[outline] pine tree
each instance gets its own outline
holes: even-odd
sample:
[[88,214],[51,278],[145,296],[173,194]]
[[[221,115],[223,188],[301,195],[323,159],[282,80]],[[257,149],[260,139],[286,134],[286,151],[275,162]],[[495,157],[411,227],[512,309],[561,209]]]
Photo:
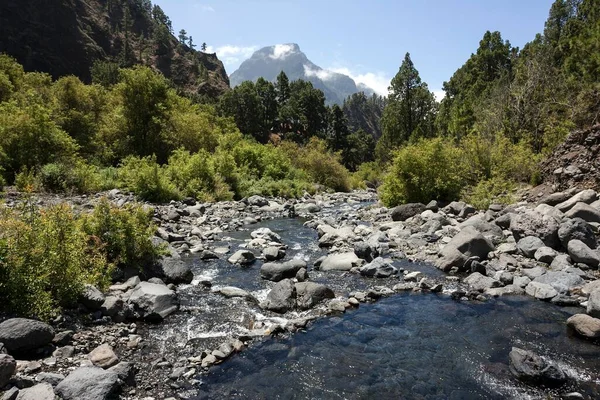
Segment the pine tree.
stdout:
[[207,48],[207,45],[204,41],[201,46],[201,50],[202,52],[206,52]]
[[181,29],[178,36],[179,40],[181,44],[185,45],[188,39],[187,33],[185,29]]

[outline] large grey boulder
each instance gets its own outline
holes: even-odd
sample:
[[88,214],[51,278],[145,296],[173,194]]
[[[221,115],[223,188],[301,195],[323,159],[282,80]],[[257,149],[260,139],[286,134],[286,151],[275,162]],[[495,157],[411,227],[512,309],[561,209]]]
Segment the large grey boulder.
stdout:
[[570,218],[580,218],[587,222],[591,222],[600,223],[600,211],[597,209],[583,202],[579,202],[570,210],[565,214],[565,217]]
[[582,202],[588,204],[592,203],[597,199],[597,194],[594,190],[588,189],[589,190],[584,190],[578,193],[567,200],[563,202],[556,205],[556,208],[565,213],[575,206],[577,203]]
[[490,277],[485,276],[478,272],[474,272],[466,278],[465,278],[464,282],[468,284],[472,289],[480,291],[484,291],[487,289],[494,288],[502,286],[502,283],[499,281]]
[[266,300],[261,305],[262,308],[279,313],[284,313],[294,308],[296,303],[296,289],[293,282],[289,279],[285,279],[273,285],[274,286],[268,294]]
[[298,259],[294,259],[283,263],[266,263],[261,266],[260,273],[261,278],[272,281],[277,282],[287,278],[294,278],[299,270],[306,267],[306,262]]
[[254,206],[261,207],[269,205],[269,204],[268,200],[263,197],[257,195],[253,195],[248,198],[247,201],[248,204]]
[[219,289],[218,292],[224,296],[228,298],[232,298],[239,297],[253,302],[257,302],[256,298],[252,294],[247,291],[240,288],[235,287],[231,286],[227,286]]
[[467,226],[471,226],[481,233],[487,238],[494,242],[498,242],[502,239],[504,235],[501,227],[496,224],[488,222],[483,214],[478,214],[472,216],[460,224],[459,223],[459,228],[462,229]]
[[369,277],[382,278],[386,278],[391,276],[397,274],[398,270],[391,264],[392,260],[388,259],[385,259],[381,257],[378,257],[371,262],[361,267],[359,271],[361,275]]
[[31,387],[20,390],[15,400],[55,400],[55,394],[52,385],[48,383],[40,383]]
[[321,211],[321,207],[315,203],[307,202],[303,203],[299,203],[294,205],[294,212],[300,215],[303,215],[315,213]]
[[256,258],[253,252],[252,252],[248,250],[237,250],[228,260],[229,262],[233,264],[238,264],[243,266],[252,264],[255,260]]
[[567,326],[572,329],[580,336],[590,339],[600,339],[600,319],[584,314],[576,314],[567,319]]
[[566,219],[561,222],[558,232],[558,236],[562,246],[566,249],[570,240],[576,239],[581,241],[594,250],[597,246],[597,241],[593,230],[591,226],[581,218],[574,218],[572,219]]
[[354,252],[347,252],[345,253],[331,254],[324,259],[320,264],[319,269],[323,271],[348,271],[355,267],[361,266],[364,261],[358,258]]
[[559,226],[558,222],[553,216],[545,215],[533,210],[528,210],[522,213],[514,215],[510,224],[510,230],[517,242],[523,238],[529,236],[534,236],[539,238],[543,241],[545,245],[553,248],[557,248],[559,244],[558,234]]
[[135,308],[140,314],[141,317],[151,322],[159,322],[167,316],[176,311],[178,306],[175,293],[165,285],[146,282],[141,282],[134,290],[129,299],[129,303],[133,304]]
[[564,217],[564,213],[559,210],[555,207],[551,206],[547,204],[539,204],[534,210],[544,215],[552,216],[553,217],[559,221]]
[[96,367],[81,367],[68,375],[65,380],[58,384],[55,390],[57,394],[61,396],[63,400],[106,400],[110,398],[118,388],[118,374],[115,372]]
[[600,318],[600,289],[595,289],[590,293],[587,304],[587,313],[593,317],[598,318]]
[[572,240],[568,242],[567,250],[573,262],[578,263],[582,263],[590,266],[596,268],[600,265],[600,257],[597,252],[596,252],[580,240]]
[[46,345],[50,344],[55,334],[53,328],[48,324],[35,320],[20,318],[13,318],[5,321],[0,324],[0,342],[3,343],[9,354],[14,355],[20,355],[37,349]]
[[80,298],[80,302],[87,308],[92,311],[96,311],[100,309],[105,300],[103,293],[97,288],[92,285],[86,284]]
[[9,381],[12,376],[16,370],[17,364],[14,358],[7,354],[0,354],[0,388],[3,388]]
[[526,286],[525,291],[527,294],[538,299],[548,301],[558,295],[558,291],[554,289],[551,285],[545,283],[537,282],[532,281]]
[[541,248],[545,246],[544,242],[539,238],[535,236],[527,236],[517,241],[517,247],[521,254],[529,258],[534,258],[536,251]]
[[162,273],[163,280],[167,283],[171,283],[178,284],[183,283],[188,284],[192,282],[193,278],[193,273],[190,264],[185,262],[181,259],[177,258],[167,257],[160,261],[161,265]]
[[324,285],[312,282],[300,282],[295,284],[297,304],[300,309],[308,309],[313,307],[326,299],[331,299],[335,297],[334,293],[331,289]]
[[263,239],[268,241],[269,242],[281,243],[282,239],[280,235],[274,232],[270,229],[266,227],[263,227],[258,229],[251,232],[251,237],[254,239]]
[[426,205],[419,203],[409,203],[407,204],[403,204],[396,207],[391,211],[391,216],[393,221],[403,221],[416,215],[426,210]]
[[486,259],[489,253],[493,251],[494,247],[491,242],[482,235],[477,229],[472,226],[467,226],[456,235],[452,239],[440,252],[441,259],[435,264],[441,269],[446,271],[454,267],[462,267],[468,258],[473,257],[478,257],[482,259]]
[[285,257],[286,253],[284,248],[277,246],[268,246],[270,247],[266,247],[263,251],[263,255],[267,261],[272,261],[279,260]]
[[559,387],[566,383],[567,379],[566,375],[558,366],[553,363],[546,361],[533,352],[527,351],[519,348],[513,347],[509,355],[509,369],[512,374],[519,379],[525,382],[536,385],[540,385],[548,387]]
[[532,282],[537,282],[547,284],[553,287],[557,292],[562,293],[566,293],[570,292],[573,288],[582,286],[585,282],[580,276],[575,274],[562,271],[550,271],[545,274],[535,278]]
[[547,264],[551,264],[557,256],[558,254],[555,250],[549,247],[545,246],[544,246],[537,249],[534,254],[534,259],[537,261],[542,262]]

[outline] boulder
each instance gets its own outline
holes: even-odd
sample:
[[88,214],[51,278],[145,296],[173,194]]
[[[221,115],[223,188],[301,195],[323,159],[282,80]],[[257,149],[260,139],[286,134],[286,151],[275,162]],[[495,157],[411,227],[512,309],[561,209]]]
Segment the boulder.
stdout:
[[96,311],[100,309],[105,300],[103,293],[97,288],[92,285],[86,284],[83,291],[81,295],[80,302],[88,309],[92,311]]
[[306,267],[306,262],[298,259],[294,259],[283,263],[266,263],[261,266],[260,273],[261,278],[275,282],[278,282],[284,279],[289,278],[294,278],[299,270]]
[[229,262],[233,264],[238,264],[243,266],[252,264],[255,260],[255,256],[253,252],[248,250],[237,250],[228,260]]
[[407,204],[403,204],[396,207],[391,211],[391,216],[393,221],[404,221],[426,210],[426,206],[421,203],[409,203]]
[[297,306],[301,309],[308,309],[313,307],[326,299],[331,299],[335,297],[334,293],[331,289],[324,285],[312,282],[300,282],[295,284]]
[[133,304],[142,317],[151,322],[159,322],[167,316],[176,311],[178,306],[174,292],[164,285],[147,282],[141,282],[134,290],[129,299],[129,303]]
[[51,373],[43,372],[38,374],[35,378],[36,381],[42,383],[47,383],[54,387],[58,385],[61,381],[65,379],[65,376],[61,374],[55,373]]
[[517,215],[513,213],[507,213],[503,215],[502,215],[495,220],[494,219],[494,223],[503,229],[509,229],[512,219]]
[[548,264],[551,264],[554,260],[558,254],[556,251],[551,248],[546,246],[542,246],[535,251],[534,256],[533,258],[538,261],[541,262]]
[[600,339],[600,319],[595,318],[591,316],[584,314],[576,314],[567,319],[567,326],[572,329],[580,336],[590,339]]
[[573,262],[578,263],[582,263],[594,268],[598,267],[600,263],[600,257],[597,253],[584,243],[582,241],[574,239],[570,241],[567,246],[567,251]]
[[589,223],[590,222],[600,223],[600,211],[597,209],[583,202],[579,202],[565,214],[565,217],[570,218],[580,218]]
[[559,210],[555,207],[545,204],[539,204],[534,210],[544,215],[552,216],[553,217],[558,221],[559,221],[564,217],[564,213]]
[[518,348],[513,347],[509,355],[509,369],[512,374],[519,379],[530,384],[539,385],[549,387],[559,387],[567,382],[567,377],[563,371],[555,364],[544,360],[535,353]]
[[565,213],[575,206],[577,203],[582,202],[587,204],[591,204],[596,200],[597,196],[596,191],[589,189],[588,190],[584,190],[578,193],[567,200],[563,202],[556,205],[556,208]]
[[55,394],[52,386],[48,383],[40,383],[28,388],[21,389],[17,395],[16,400],[55,400]]
[[162,276],[161,276],[166,283],[171,283],[178,284],[183,283],[188,284],[192,282],[193,278],[193,273],[190,264],[185,262],[179,258],[167,257],[160,261],[162,273]]
[[558,292],[550,285],[545,283],[537,282],[532,281],[526,286],[525,291],[527,294],[538,299],[548,301],[558,295]]
[[591,226],[581,218],[574,218],[572,219],[566,219],[561,222],[558,232],[558,236],[562,246],[566,249],[568,245],[569,241],[576,239],[581,241],[594,250],[597,246],[597,241],[593,230]]
[[545,246],[543,241],[539,238],[535,236],[527,236],[517,241],[517,247],[521,254],[522,254],[526,257],[530,258],[534,258],[534,256],[537,250]]
[[269,205],[269,204],[268,200],[263,197],[256,195],[252,195],[254,196],[250,196],[247,200],[247,203],[252,206],[262,207],[265,206]]
[[0,342],[3,343],[9,354],[14,355],[21,355],[30,352],[46,345],[50,344],[54,336],[54,331],[51,326],[42,322],[35,320],[20,318],[12,318],[0,323]]
[[559,270],[557,271],[563,270],[567,268],[572,267],[571,260],[570,256],[567,254],[558,254],[554,259],[550,265],[549,268],[551,270]]
[[299,203],[294,205],[294,212],[301,215],[316,213],[320,211],[321,211],[321,207],[318,205],[314,203],[308,202],[304,203]]
[[559,242],[558,235],[559,225],[555,218],[547,215],[545,215],[533,210],[528,210],[523,213],[517,214],[511,219],[510,227],[509,228],[517,242],[523,238],[529,236],[535,236],[541,239],[546,246],[553,248],[558,248]]
[[561,271],[550,271],[545,274],[535,278],[532,282],[537,282],[547,284],[553,287],[557,292],[562,293],[569,293],[573,288],[582,286],[585,282],[580,276],[575,274]]
[[364,262],[358,258],[354,252],[348,252],[344,253],[332,254],[326,257],[321,263],[319,267],[321,271],[348,271],[355,267],[359,267]]
[[235,287],[231,286],[227,286],[219,289],[218,292],[224,296],[228,298],[232,298],[239,297],[244,298],[251,301],[255,301],[256,303],[256,299],[247,291],[240,288]]
[[17,364],[14,358],[7,354],[0,354],[0,389],[5,387],[16,370]]
[[107,344],[102,344],[94,349],[88,355],[88,359],[96,366],[105,369],[109,368],[115,365],[119,362],[119,359],[114,352],[112,348]]
[[461,229],[467,226],[472,226],[486,237],[494,241],[498,241],[504,236],[502,229],[496,224],[491,223],[486,220],[484,214],[478,214],[472,216],[457,226]]
[[382,278],[386,278],[391,276],[397,274],[398,270],[392,265],[392,260],[388,259],[385,259],[381,257],[378,257],[371,262],[361,267],[359,271],[361,275],[369,277]]
[[589,315],[596,318],[600,318],[600,289],[595,289],[590,293],[587,304],[587,310],[586,310]]
[[263,255],[267,261],[272,261],[279,260],[285,257],[286,253],[285,249],[281,247],[275,246],[268,246],[270,247],[266,247],[263,251]]
[[98,367],[80,367],[68,375],[62,382],[58,384],[55,390],[58,395],[64,400],[109,400],[118,388],[118,375],[115,371],[104,370]]
[[466,278],[464,280],[469,286],[475,290],[480,291],[484,291],[487,289],[494,288],[502,286],[502,283],[499,281],[490,277],[485,276],[478,272],[474,272]]
[[555,206],[567,200],[573,196],[573,192],[571,191],[566,191],[564,192],[558,192],[550,194],[540,200],[541,205],[542,204],[546,204],[551,206]]
[[370,263],[373,259],[379,256],[379,250],[378,246],[373,246],[373,244],[368,242],[362,241],[354,243],[354,252],[358,258],[365,260]]
[[268,294],[266,300],[261,305],[262,308],[279,313],[284,313],[294,308],[296,301],[296,289],[293,282],[289,279],[284,279],[274,285],[272,289]]
[[254,239],[263,239],[269,242],[281,243],[282,239],[280,235],[274,232],[270,229],[266,227],[263,227],[258,229],[251,232],[251,237]]
[[452,239],[440,252],[442,258],[438,261],[437,266],[445,271],[450,269],[455,266],[460,267],[465,263],[468,258],[473,257],[478,257],[481,259],[487,259],[488,254],[494,250],[494,245],[472,226],[467,226],[456,235]]

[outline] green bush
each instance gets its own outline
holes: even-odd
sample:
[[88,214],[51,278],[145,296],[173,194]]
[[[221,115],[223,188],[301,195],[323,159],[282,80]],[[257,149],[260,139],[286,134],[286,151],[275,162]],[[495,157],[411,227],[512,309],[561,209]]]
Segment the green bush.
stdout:
[[46,319],[53,317],[60,311],[60,307],[73,305],[82,291],[86,282],[103,288],[108,284],[112,266],[107,260],[100,244],[90,240],[89,236],[81,229],[80,222],[68,206],[64,204],[41,210],[28,206],[20,212],[4,207],[0,210],[0,303],[4,310],[18,314]]
[[482,180],[472,187],[466,189],[463,199],[470,204],[479,209],[485,210],[493,203],[506,204],[506,205],[514,203],[516,199],[513,193],[516,187],[516,182],[496,177],[491,179]]
[[409,202],[421,202],[426,203],[433,199],[442,200],[452,200],[458,198],[465,184],[465,171],[461,151],[449,141],[441,138],[428,140],[422,139],[415,143],[405,146],[396,152],[393,163],[389,171],[385,176],[383,184],[380,190],[381,199],[387,207]]
[[82,224],[84,232],[93,240],[101,243],[102,250],[106,255],[108,262],[112,263],[119,267],[133,267],[141,270],[146,266],[153,263],[163,251],[152,244],[151,238],[157,229],[151,222],[152,211],[138,205],[128,205],[123,208],[113,207],[108,200],[102,199],[91,214],[82,217]]
[[38,189],[39,183],[34,171],[35,170],[25,167],[23,167],[20,172],[16,174],[15,178],[14,183],[18,190],[25,192],[32,192]]
[[361,188],[363,189],[367,187],[375,188],[379,186],[383,177],[383,173],[378,163],[374,162],[367,162],[360,165],[356,172],[352,173],[350,180],[351,184],[351,187],[356,189]]
[[148,201],[155,202],[167,202],[171,200],[176,200],[182,198],[176,187],[167,175],[165,169],[160,166],[156,161],[155,157],[149,157],[139,158],[134,156],[130,156],[123,160],[119,172],[119,181],[121,186],[133,192],[141,198]]

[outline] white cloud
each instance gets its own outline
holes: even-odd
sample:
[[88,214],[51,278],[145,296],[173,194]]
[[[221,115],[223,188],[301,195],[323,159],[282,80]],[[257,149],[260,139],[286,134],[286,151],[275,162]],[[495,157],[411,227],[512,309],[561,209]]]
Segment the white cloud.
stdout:
[[216,53],[218,58],[223,62],[225,66],[227,71],[232,71],[238,67],[241,62],[251,57],[254,52],[258,49],[258,46],[245,46],[224,45],[219,47],[208,46],[206,52],[209,53]]
[[286,58],[289,54],[293,52],[293,46],[289,44],[278,44],[274,46],[273,54],[269,56],[273,59],[282,59]]
[[304,65],[304,71],[306,76],[309,77],[315,76],[324,81],[330,80],[332,77],[334,72],[327,70],[320,69],[320,70],[315,69],[311,69],[308,65]]
[[207,4],[198,3],[193,6],[197,9],[199,9],[205,12],[215,12],[215,10],[212,6]]
[[378,72],[356,73],[345,67],[339,68],[332,68],[331,71],[343,74],[348,76],[352,78],[357,84],[361,83],[369,87],[374,90],[378,94],[384,96],[388,96],[388,89],[391,79],[385,76],[385,74]]
[[440,102],[445,96],[445,91],[443,90],[434,90],[432,91],[437,101]]

